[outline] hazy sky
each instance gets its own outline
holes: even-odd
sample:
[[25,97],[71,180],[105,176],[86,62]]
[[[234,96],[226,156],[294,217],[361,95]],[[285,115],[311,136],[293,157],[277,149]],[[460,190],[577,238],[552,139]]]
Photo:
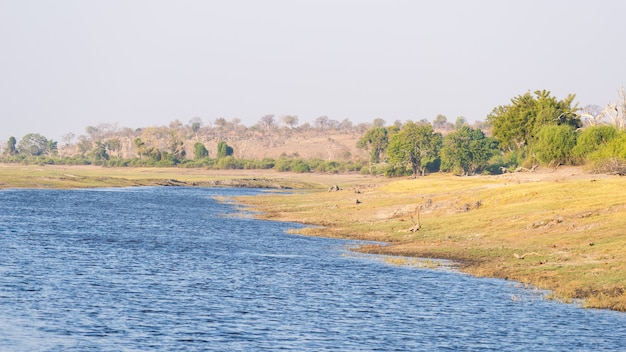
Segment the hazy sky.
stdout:
[[85,126],[117,122],[121,128],[167,125],[176,118],[184,123],[197,116],[206,123],[219,117],[240,119],[249,127],[266,114],[296,114],[301,122],[311,122],[321,115],[340,121],[347,117],[356,123],[382,118],[388,122],[427,119],[443,113],[452,122],[460,115],[471,121],[483,120],[495,106],[508,104],[513,96],[544,88],[560,99],[574,92],[581,107],[590,104],[604,105],[617,99],[617,90],[626,84],[626,1],[520,0],[516,1],[318,0],[187,0],[179,1],[133,0],[0,0],[0,141],[34,132],[59,141],[64,133],[85,134]]

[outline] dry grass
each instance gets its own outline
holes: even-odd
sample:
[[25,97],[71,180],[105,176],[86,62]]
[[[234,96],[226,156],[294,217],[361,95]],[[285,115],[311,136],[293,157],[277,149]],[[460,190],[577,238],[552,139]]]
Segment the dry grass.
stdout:
[[0,189],[5,188],[81,188],[104,187],[141,186],[166,185],[210,186],[216,185],[306,189],[314,189],[325,188],[332,175],[312,175],[279,173],[273,170],[210,170],[194,168],[109,168],[93,166],[62,166],[48,165],[44,166],[12,164],[0,164]]

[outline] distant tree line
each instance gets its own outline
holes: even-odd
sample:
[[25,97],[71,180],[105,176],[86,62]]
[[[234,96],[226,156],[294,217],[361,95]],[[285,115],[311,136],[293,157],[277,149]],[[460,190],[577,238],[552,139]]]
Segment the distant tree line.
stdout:
[[[545,90],[525,93],[511,99],[510,104],[496,107],[487,117],[485,122],[479,121],[470,126],[464,117],[459,117],[451,124],[444,115],[437,115],[432,122],[425,120],[402,122],[398,120],[387,126],[385,120],[378,118],[371,123],[354,124],[349,120],[337,121],[324,116],[319,117],[312,123],[300,124],[296,115],[263,115],[255,125],[246,128],[237,118],[229,120],[218,118],[205,125],[199,117],[192,118],[186,125],[176,119],[167,126],[132,129],[109,124],[86,127],[86,134],[77,137],[71,133],[63,136],[64,146],[37,133],[29,133],[20,140],[10,136],[2,151],[2,162],[49,164],[84,164],[110,166],[169,166],[232,169],[276,169],[280,171],[307,172],[315,171],[326,172],[358,171],[371,174],[384,174],[388,176],[424,175],[429,172],[453,172],[460,175],[507,172],[522,168],[532,168],[538,165],[551,166],[589,164],[595,171],[610,172],[626,169],[626,93],[622,87],[617,101],[602,108],[590,105],[581,110],[574,102],[574,94],[560,101]],[[246,158],[244,148],[235,149],[232,144],[256,138],[265,147],[270,148],[284,144],[286,139],[295,136],[306,138],[314,136],[327,136],[332,132],[354,134],[359,140],[357,146],[369,154],[368,159],[324,160],[316,157],[306,160],[299,157],[297,151],[274,158]]]
[[486,135],[482,129],[469,126],[460,118],[448,133],[435,131],[434,126],[440,127],[447,122],[439,115],[432,124],[424,121],[386,127],[378,126],[370,128],[359,141],[359,146],[370,153],[368,172],[376,174],[382,173],[389,176],[423,175],[427,172],[452,172],[462,175],[472,175],[478,173],[497,173],[513,171],[523,168],[531,169],[539,165],[557,168],[561,165],[576,165],[589,164],[594,171],[626,173],[626,95],[623,88],[617,103],[608,105],[606,109],[580,109],[573,103],[575,96],[571,95],[560,101],[544,90],[520,95],[512,99],[510,104],[497,107],[488,115],[486,123],[491,135]]

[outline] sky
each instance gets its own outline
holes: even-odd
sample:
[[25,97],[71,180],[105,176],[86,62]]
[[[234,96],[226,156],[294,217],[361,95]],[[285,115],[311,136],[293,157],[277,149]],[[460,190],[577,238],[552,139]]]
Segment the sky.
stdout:
[[133,128],[168,125],[175,119],[185,123],[198,116],[206,125],[217,118],[238,119],[247,127],[257,123],[264,114],[297,115],[301,124],[323,116],[340,121],[347,118],[355,124],[381,118],[388,122],[426,119],[431,121],[441,113],[452,123],[461,115],[471,122],[484,119],[497,106],[509,104],[511,99],[528,91],[547,90],[560,100],[572,93],[581,107],[592,104],[603,106],[618,99],[617,91],[626,84],[626,1],[590,0],[445,0],[433,1],[405,0],[170,0],[0,0],[0,141],[36,132],[59,142],[66,133],[85,134],[86,127],[106,123]]

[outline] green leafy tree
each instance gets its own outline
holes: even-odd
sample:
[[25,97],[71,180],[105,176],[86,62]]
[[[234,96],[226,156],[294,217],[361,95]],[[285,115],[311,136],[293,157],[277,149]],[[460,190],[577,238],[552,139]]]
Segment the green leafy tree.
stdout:
[[443,147],[441,151],[442,169],[458,172],[464,175],[472,175],[488,165],[489,160],[497,151],[497,142],[492,138],[486,137],[484,133],[479,129],[474,129],[468,126],[463,126],[458,130],[447,135],[443,141]]
[[582,127],[582,123],[577,113],[578,107],[572,103],[576,95],[569,95],[563,100],[558,100],[550,95],[550,91],[535,91],[533,96],[530,92],[512,99],[510,105],[500,106],[494,109],[487,118],[487,123],[491,125],[493,137],[498,141],[501,148],[509,150],[517,150],[522,149],[535,142],[541,128],[546,125],[566,125],[576,128]]
[[207,149],[204,144],[200,142],[196,142],[194,145],[194,159],[196,159],[196,160],[208,157],[209,153]]
[[37,156],[44,155],[48,154],[50,145],[47,139],[43,136],[39,134],[35,133],[29,133],[23,137],[20,141],[18,145],[18,149],[20,153],[30,156]]
[[379,163],[388,146],[389,142],[388,137],[388,132],[386,128],[382,127],[375,127],[368,130],[365,134],[358,142],[357,147],[370,151],[370,161],[373,163]]
[[77,143],[76,144],[77,147],[81,157],[85,157],[86,153],[90,151],[91,150],[93,145],[92,141],[88,138],[84,136],[80,136]]
[[53,155],[57,155],[58,153],[58,143],[55,141],[51,140],[47,140],[47,143],[46,154],[51,156]]
[[392,165],[402,165],[410,168],[413,172],[414,177],[420,174],[424,175],[427,164],[436,160],[439,156],[442,140],[442,134],[434,132],[432,125],[416,124],[412,122],[407,122],[400,131],[392,136],[388,150],[389,160]]
[[109,160],[109,156],[107,152],[107,150],[106,143],[100,142],[102,141],[96,141],[93,150],[91,151],[91,155],[94,161],[99,162]]
[[220,141],[217,146],[217,156],[218,158],[222,158],[228,156],[232,156],[234,152],[233,148],[223,141]]
[[143,158],[141,157],[147,153],[147,152],[145,143],[139,138],[135,138],[133,141],[133,146],[134,144],[135,148],[140,160]]
[[122,148],[122,144],[120,139],[118,138],[113,138],[104,142],[104,145],[108,154],[113,153],[117,153],[118,155]]
[[547,125],[542,127],[538,134],[537,139],[533,146],[536,158],[541,164],[557,167],[563,164],[569,164],[572,160],[572,150],[576,144],[576,136],[573,127],[565,125]]
[[455,122],[455,129],[457,130],[466,125],[467,125],[467,120],[465,117],[461,116],[458,116]]
[[8,140],[7,145],[7,147],[5,151],[6,155],[10,155],[9,156],[17,154],[18,152],[17,147],[16,149],[17,142],[15,137],[11,136]]

